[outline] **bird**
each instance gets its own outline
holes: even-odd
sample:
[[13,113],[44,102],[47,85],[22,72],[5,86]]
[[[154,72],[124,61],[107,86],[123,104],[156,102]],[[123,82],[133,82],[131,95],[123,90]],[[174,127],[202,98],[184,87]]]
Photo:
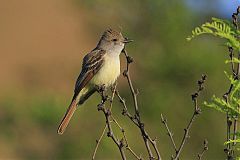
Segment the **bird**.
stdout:
[[124,48],[126,43],[132,42],[132,40],[124,37],[120,31],[115,30],[111,28],[107,28],[103,33],[96,47],[90,52],[84,56],[82,64],[82,68],[80,73],[76,81],[75,86],[74,93],[70,104],[68,108],[61,121],[57,131],[58,134],[62,135],[66,129],[73,115],[77,108],[81,105],[90,97],[96,92],[99,86],[109,87],[113,85],[116,81],[120,74],[120,55]]

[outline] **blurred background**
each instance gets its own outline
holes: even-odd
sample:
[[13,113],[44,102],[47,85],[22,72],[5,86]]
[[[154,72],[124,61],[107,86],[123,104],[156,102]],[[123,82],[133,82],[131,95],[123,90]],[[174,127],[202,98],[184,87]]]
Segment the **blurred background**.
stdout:
[[[209,100],[212,94],[220,96],[228,89],[228,81],[225,77],[223,71],[228,71],[230,67],[223,63],[228,56],[227,50],[218,39],[207,37],[202,37],[187,43],[186,38],[194,27],[208,20],[212,17],[226,18],[230,19],[232,14],[237,8],[239,1],[211,0],[204,0],[200,1],[190,0],[167,1],[161,0],[145,0],[141,1],[135,0],[130,1],[124,0],[119,1],[101,0],[90,1],[86,0],[44,0],[40,1],[24,0],[0,0],[0,134],[0,159],[91,159],[96,141],[104,127],[105,119],[102,113],[97,111],[96,105],[100,102],[100,97],[96,94],[77,111],[64,135],[60,136],[56,134],[57,127],[71,99],[75,82],[80,70],[83,56],[95,47],[103,31],[109,27],[122,30],[124,35],[135,41],[127,46],[129,54],[135,59],[131,72],[134,84],[140,91],[139,99],[141,115],[147,129],[153,137],[157,137],[159,141],[158,145],[163,159],[169,159],[174,152],[165,130],[160,120],[160,113],[164,114],[178,144],[179,144],[183,133],[183,129],[190,118],[193,108],[190,95],[196,90],[196,82],[204,72],[208,77],[206,89],[200,98],[201,105],[204,100]],[[198,154],[202,149],[204,138],[209,140],[209,149],[204,158],[213,160],[226,159],[223,151],[225,138],[225,115],[203,107],[203,113],[193,125],[190,140],[186,143],[181,160],[196,159]],[[147,159],[146,151],[138,130],[129,120],[121,115],[122,106],[115,99],[113,113],[125,129],[130,145],[136,153],[140,154]],[[97,153],[96,159],[121,159],[117,148],[110,139],[105,136]],[[130,109],[133,109],[130,93],[125,79],[121,76],[118,82],[119,91],[126,99]],[[122,55],[122,69],[126,65]],[[121,136],[116,127],[116,135]],[[127,154],[130,158],[134,159],[131,155]]]

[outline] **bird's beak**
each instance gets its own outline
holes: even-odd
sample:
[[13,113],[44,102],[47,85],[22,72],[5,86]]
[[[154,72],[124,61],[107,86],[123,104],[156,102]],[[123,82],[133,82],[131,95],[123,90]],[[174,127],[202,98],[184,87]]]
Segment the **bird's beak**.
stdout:
[[125,37],[123,43],[128,43],[133,42],[133,40],[126,38]]

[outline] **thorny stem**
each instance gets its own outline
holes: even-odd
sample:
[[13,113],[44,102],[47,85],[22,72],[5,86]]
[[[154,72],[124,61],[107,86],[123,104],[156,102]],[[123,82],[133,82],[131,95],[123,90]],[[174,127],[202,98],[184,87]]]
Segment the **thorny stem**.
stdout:
[[[131,92],[134,102],[134,104],[135,114],[133,118],[131,115],[128,115],[128,116],[132,121],[140,130],[141,134],[145,144],[149,157],[150,160],[156,159],[161,160],[161,157],[157,147],[156,140],[157,139],[152,139],[148,134],[145,129],[144,124],[141,120],[139,110],[138,103],[137,99],[138,91],[135,90],[133,86],[129,72],[130,68],[130,65],[133,61],[132,57],[128,56],[126,49],[124,49],[123,52],[125,56],[127,61],[127,65],[126,69],[123,74],[127,79],[129,87],[130,87]],[[157,158],[154,157],[150,145],[151,144],[155,151],[157,155]],[[127,108],[123,100],[121,103],[122,103],[124,107],[124,111],[127,112],[128,112],[126,108]],[[119,96],[118,96],[119,98],[121,97]]]
[[192,95],[192,100],[194,104],[194,108],[195,108],[192,116],[187,126],[184,130],[184,134],[182,140],[178,149],[177,149],[175,157],[172,159],[177,160],[178,160],[181,153],[184,145],[186,141],[189,137],[189,132],[193,122],[196,118],[201,112],[201,110],[199,106],[198,105],[197,100],[200,93],[204,88],[203,85],[206,79],[206,75],[202,75],[201,81],[200,79],[198,82],[198,90],[193,94]]

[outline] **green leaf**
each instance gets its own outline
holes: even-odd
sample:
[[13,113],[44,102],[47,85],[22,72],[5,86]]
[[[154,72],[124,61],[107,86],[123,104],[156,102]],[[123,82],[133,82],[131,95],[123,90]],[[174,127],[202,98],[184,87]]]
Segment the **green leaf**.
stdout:
[[240,63],[240,60],[238,58],[234,57],[233,58],[232,60],[226,60],[225,62],[226,64],[231,63]]
[[233,75],[229,75],[225,70],[224,72],[225,74],[228,79],[230,80],[231,84],[235,83],[236,80],[234,79]]
[[232,24],[228,20],[224,20],[216,18],[212,18],[212,22],[207,22],[196,28],[192,30],[192,35],[187,37],[188,42],[189,41],[198,36],[204,34],[208,34],[222,38],[228,41],[225,43],[229,46],[239,50],[240,48],[240,43],[236,37],[239,33]]
[[230,140],[224,143],[224,145],[226,145],[232,143],[240,143],[240,139],[235,139],[237,140]]

